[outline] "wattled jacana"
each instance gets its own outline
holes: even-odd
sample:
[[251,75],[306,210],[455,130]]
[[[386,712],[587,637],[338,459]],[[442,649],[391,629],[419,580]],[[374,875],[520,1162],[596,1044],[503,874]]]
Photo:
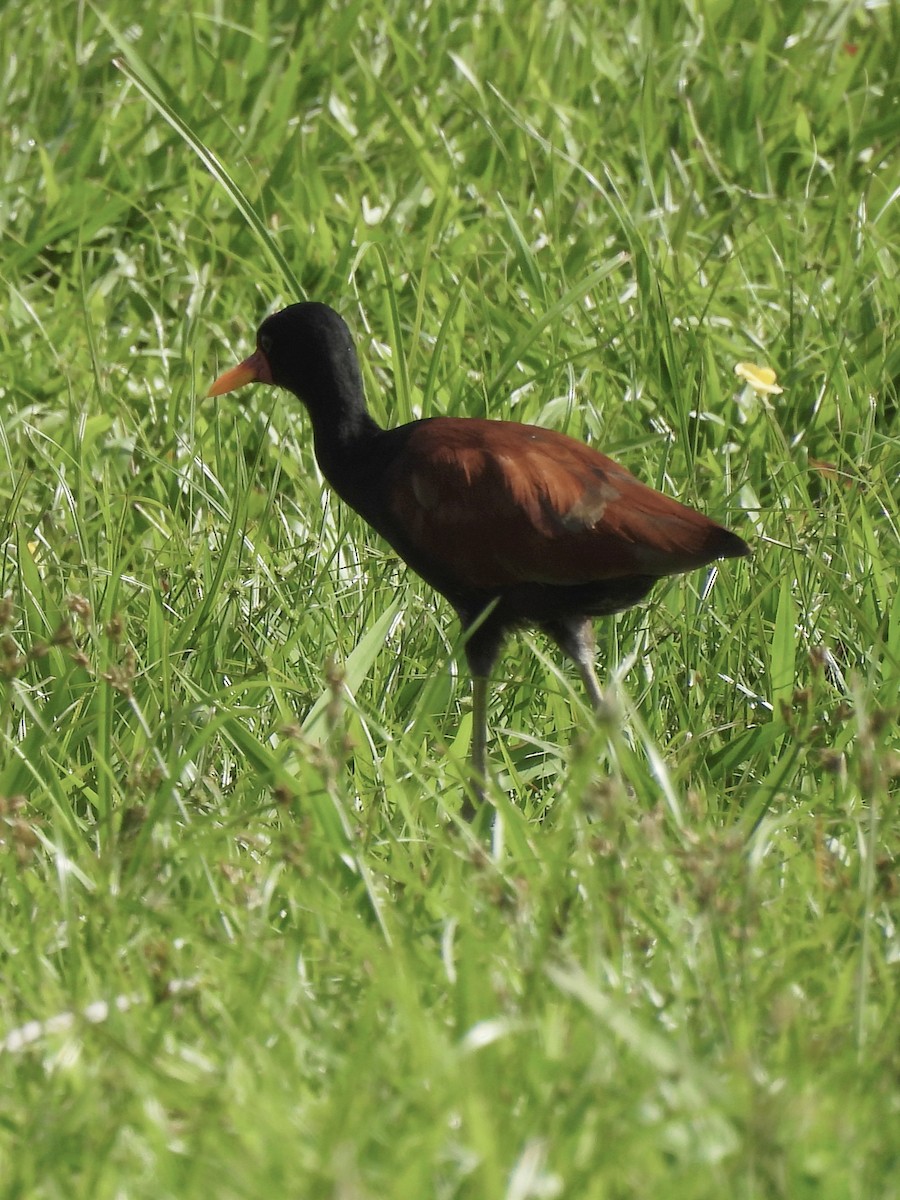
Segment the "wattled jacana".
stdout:
[[646,486],[615,462],[568,436],[538,426],[473,418],[435,417],[384,430],[368,414],[358,360],[349,330],[337,312],[320,303],[296,303],[267,318],[258,329],[255,353],[217,379],[207,395],[216,397],[252,381],[284,387],[298,397],[309,411],[318,466],[335,491],[377,531],[409,566],[451,602],[467,635],[465,652],[473,677],[472,767],[478,795],[485,775],[488,679],[508,630],[525,624],[540,627],[575,661],[595,710],[604,702],[593,664],[593,617],[617,613],[643,599],[658,578],[702,567],[716,559],[747,555],[750,549],[741,538],[696,511]]

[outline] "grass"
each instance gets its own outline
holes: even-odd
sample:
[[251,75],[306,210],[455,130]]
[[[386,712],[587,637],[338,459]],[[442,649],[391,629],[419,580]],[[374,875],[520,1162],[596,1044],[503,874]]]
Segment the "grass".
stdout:
[[[580,1197],[900,1197],[898,803],[900,689],[898,347],[898,13],[890,3],[628,0],[617,6],[331,0],[318,6],[159,6],[139,16],[122,4],[3,8],[2,291],[0,646],[0,954],[0,1190],[8,1197]],[[304,413],[263,387],[216,404],[202,398],[216,372],[247,352],[262,315],[301,294],[334,303],[357,334],[373,412],[387,423],[436,412],[513,417],[551,425],[602,446],[647,481],[698,505],[754,542],[754,559],[660,585],[649,604],[598,626],[599,656],[617,715],[595,724],[570,673],[538,637],[511,642],[493,693],[490,806],[473,830],[459,823],[470,723],[468,683],[454,668],[457,631],[446,607],[320,486]],[[773,366],[785,393],[759,398],[732,374],[738,360]]]

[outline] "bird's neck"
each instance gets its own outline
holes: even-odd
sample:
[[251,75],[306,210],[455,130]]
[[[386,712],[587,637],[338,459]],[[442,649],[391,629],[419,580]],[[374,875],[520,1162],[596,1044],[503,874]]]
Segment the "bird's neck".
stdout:
[[336,422],[314,422],[314,443],[317,462],[326,480],[343,496],[351,488],[362,464],[369,458],[373,446],[383,430],[362,406],[361,409],[341,413],[341,419]]

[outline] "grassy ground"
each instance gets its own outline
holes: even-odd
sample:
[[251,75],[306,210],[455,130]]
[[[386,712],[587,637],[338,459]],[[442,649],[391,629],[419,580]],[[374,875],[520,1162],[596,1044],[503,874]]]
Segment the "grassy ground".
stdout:
[[[900,1197],[900,915],[898,501],[898,8],[889,3],[626,0],[619,5],[334,0],[320,5],[152,6],[24,3],[0,10],[2,370],[0,797],[2,888],[0,1022],[0,1190],[11,1197],[627,1198]],[[598,727],[569,671],[539,638],[511,643],[492,699],[492,805],[474,831],[459,823],[470,721],[467,679],[456,673],[452,614],[320,486],[304,415],[269,388],[205,402],[213,375],[248,351],[262,315],[301,294],[338,306],[357,334],[374,412],[387,423],[422,413],[487,414],[542,422],[601,445],[647,481],[698,505],[752,541],[755,557],[658,587],[650,604],[599,626],[599,657],[618,715]],[[760,397],[732,374],[739,360],[775,368],[784,394]]]

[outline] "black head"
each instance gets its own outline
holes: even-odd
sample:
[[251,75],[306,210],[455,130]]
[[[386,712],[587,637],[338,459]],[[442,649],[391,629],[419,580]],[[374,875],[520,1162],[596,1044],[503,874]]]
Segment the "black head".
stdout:
[[273,383],[290,391],[300,398],[314,417],[337,417],[364,409],[365,403],[359,363],[349,330],[342,318],[327,305],[313,302],[295,303],[265,319],[257,331],[257,351],[238,366],[220,376],[210,389],[209,396],[222,395],[248,382],[257,381]]

